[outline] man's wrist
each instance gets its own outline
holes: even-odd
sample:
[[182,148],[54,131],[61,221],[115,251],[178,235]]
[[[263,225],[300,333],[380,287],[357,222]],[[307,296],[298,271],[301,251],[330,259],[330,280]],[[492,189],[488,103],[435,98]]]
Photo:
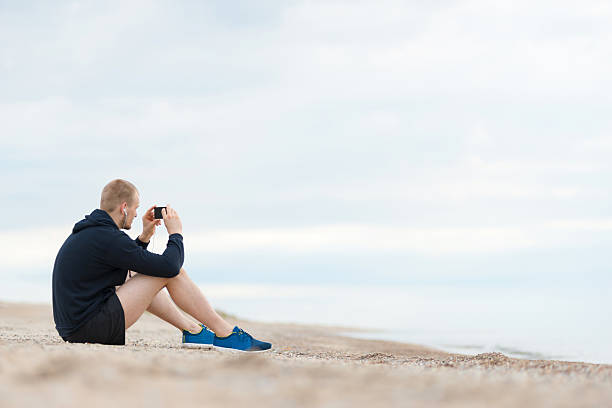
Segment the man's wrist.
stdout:
[[141,242],[145,243],[149,243],[150,240],[152,235],[148,235],[143,232],[143,233],[138,236],[138,238]]

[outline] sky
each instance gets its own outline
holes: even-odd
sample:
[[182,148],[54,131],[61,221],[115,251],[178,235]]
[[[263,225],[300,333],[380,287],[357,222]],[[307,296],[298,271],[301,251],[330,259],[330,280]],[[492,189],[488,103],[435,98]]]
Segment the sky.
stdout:
[[[0,200],[6,215],[0,220],[0,277],[22,280],[50,278],[54,257],[75,223],[98,207],[102,187],[115,177],[132,181],[140,190],[139,218],[148,206],[171,204],[181,215],[186,253],[185,268],[200,281],[243,282],[390,284],[563,285],[601,286],[610,284],[612,229],[610,182],[612,66],[612,5],[606,1],[386,1],[74,1],[0,1]],[[167,238],[160,227],[151,250],[162,252]],[[128,233],[135,238],[142,226],[139,219]]]

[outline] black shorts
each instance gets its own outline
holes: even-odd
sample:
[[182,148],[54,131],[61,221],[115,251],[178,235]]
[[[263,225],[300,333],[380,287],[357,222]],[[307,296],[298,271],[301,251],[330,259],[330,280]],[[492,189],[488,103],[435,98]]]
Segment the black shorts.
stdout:
[[105,301],[100,311],[91,318],[81,327],[74,333],[63,339],[72,343],[96,343],[112,345],[125,345],[125,318],[122,306],[118,297],[115,293]]

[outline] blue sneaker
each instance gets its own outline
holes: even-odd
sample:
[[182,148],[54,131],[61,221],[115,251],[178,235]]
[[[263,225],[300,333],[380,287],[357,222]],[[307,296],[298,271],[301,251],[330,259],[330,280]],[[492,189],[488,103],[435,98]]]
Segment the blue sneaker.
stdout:
[[237,326],[235,326],[231,334],[225,337],[214,336],[213,344],[215,348],[231,351],[254,352],[262,352],[271,349],[271,344],[267,342],[263,342],[255,339],[249,334],[241,329]]
[[185,347],[197,348],[204,347],[212,348],[215,335],[213,332],[204,325],[200,323],[201,329],[199,333],[193,333],[187,330],[182,330],[182,346]]

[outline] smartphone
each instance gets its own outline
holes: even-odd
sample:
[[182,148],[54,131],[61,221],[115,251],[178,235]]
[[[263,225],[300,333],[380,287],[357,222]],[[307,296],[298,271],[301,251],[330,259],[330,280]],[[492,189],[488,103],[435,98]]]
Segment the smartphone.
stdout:
[[155,207],[154,210],[154,218],[157,219],[163,219],[162,213],[162,209],[164,209],[167,207]]

